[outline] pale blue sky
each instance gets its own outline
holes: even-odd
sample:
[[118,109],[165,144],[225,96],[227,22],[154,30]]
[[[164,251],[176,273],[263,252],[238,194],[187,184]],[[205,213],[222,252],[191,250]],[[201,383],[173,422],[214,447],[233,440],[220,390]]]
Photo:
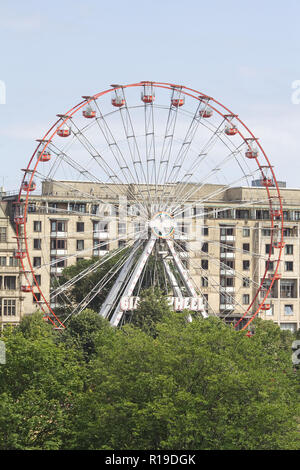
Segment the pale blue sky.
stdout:
[[287,181],[289,186],[300,187],[299,170],[300,105],[292,105],[292,82],[300,78],[300,0],[250,0],[237,1],[155,0],[144,2],[135,0],[107,2],[92,0],[79,1],[73,0],[42,2],[34,0],[13,2],[0,0],[0,42],[1,46],[0,79],[5,82],[7,91],[6,104],[0,106],[0,136],[1,180],[8,189],[17,188],[21,177],[20,169],[26,165],[35,146],[35,139],[40,137],[55,119],[55,115],[65,111],[78,102],[82,95],[97,93],[112,83],[129,83],[141,80],[168,81],[193,87],[218,99],[238,114],[260,139],[272,162],[278,179]]

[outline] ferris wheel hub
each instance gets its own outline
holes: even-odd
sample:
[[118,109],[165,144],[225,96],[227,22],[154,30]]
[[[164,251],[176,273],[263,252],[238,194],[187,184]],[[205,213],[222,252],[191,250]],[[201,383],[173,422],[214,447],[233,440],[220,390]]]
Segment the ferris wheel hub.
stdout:
[[156,237],[166,239],[173,235],[176,225],[174,218],[167,212],[165,211],[160,211],[153,216],[149,223],[149,225],[152,230],[152,232]]

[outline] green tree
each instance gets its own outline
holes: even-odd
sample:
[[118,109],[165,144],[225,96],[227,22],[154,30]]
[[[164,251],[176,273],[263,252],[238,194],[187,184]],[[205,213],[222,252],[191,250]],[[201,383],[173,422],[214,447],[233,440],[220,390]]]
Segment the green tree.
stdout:
[[112,332],[108,321],[104,319],[97,313],[89,309],[87,309],[77,315],[72,316],[66,324],[66,328],[60,336],[60,341],[73,348],[81,352],[85,360],[88,362],[96,351],[96,342],[99,342],[100,335],[110,335]]
[[83,389],[84,375],[75,350],[69,349],[62,343],[57,341],[55,336],[61,332],[55,332],[43,319],[39,312],[29,317],[23,319],[19,327],[5,332],[1,338],[6,344],[6,357],[7,363],[0,368],[0,449],[56,449],[61,448],[74,398]]
[[155,336],[156,324],[163,319],[164,316],[170,314],[171,312],[170,306],[168,304],[167,298],[159,288],[151,288],[146,289],[141,292],[138,307],[134,312],[132,316],[132,324]]
[[300,449],[300,442],[296,419],[299,414],[298,395],[290,355],[284,347],[269,347],[266,340],[269,324],[265,322],[256,325],[256,334],[251,338],[246,337],[244,332],[237,332],[216,318],[199,319],[187,324],[183,314],[164,315],[163,321],[156,324],[156,337],[150,335],[140,329],[127,325],[121,330],[116,330],[113,336],[99,345],[97,355],[92,362],[87,383],[87,393],[79,396],[72,415],[74,434],[67,444],[71,448],[94,449],[250,449]]

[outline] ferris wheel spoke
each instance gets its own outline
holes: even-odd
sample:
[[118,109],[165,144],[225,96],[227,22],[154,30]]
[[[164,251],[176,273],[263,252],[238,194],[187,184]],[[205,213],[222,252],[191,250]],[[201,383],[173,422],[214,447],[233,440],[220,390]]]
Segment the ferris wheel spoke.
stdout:
[[[124,157],[119,147],[114,140],[111,142],[107,141],[107,142],[121,173],[123,174],[124,179],[122,180],[111,167],[107,163],[105,160],[97,150],[90,142],[86,135],[82,133],[80,129],[75,125],[74,120],[73,122],[77,129],[77,133],[75,135],[83,146],[88,151],[92,158],[98,165],[102,169],[104,170],[109,179],[113,182],[122,185],[118,187],[118,191],[115,191],[116,194],[120,194],[120,190],[126,197],[127,193],[126,190],[123,189],[124,181],[129,185],[133,178],[132,172],[128,166]],[[99,121],[97,117],[97,122],[100,128]],[[110,188],[112,192],[115,188]],[[86,140],[83,143],[81,139]],[[125,171],[125,170],[127,170],[128,176]],[[115,146],[117,151],[114,150]]]
[[156,157],[155,135],[154,120],[154,107],[153,102],[149,103],[144,103],[144,117],[145,139],[145,143],[146,171],[146,176],[147,184],[150,185],[150,182],[153,182],[155,187],[155,197],[157,194],[157,186],[158,182],[157,180]]
[[[207,274],[207,275],[202,277],[206,277],[210,283],[211,286],[214,290],[219,296],[223,293],[223,294],[230,303],[229,305],[231,304],[235,306],[234,314],[241,315],[245,313],[245,307],[238,301],[237,300],[235,294],[234,296],[229,293],[222,291],[222,286],[216,282],[213,282],[211,276]],[[203,273],[207,272],[200,266],[196,266],[196,265],[192,260],[190,261],[196,271],[198,269]],[[217,259],[210,257],[210,261],[217,266],[218,264],[216,263]],[[236,306],[240,307],[241,311],[242,312],[236,311]],[[226,317],[225,313],[225,318],[234,312],[230,312]]]
[[[68,260],[72,258],[77,258],[78,254],[88,256],[88,253],[95,250],[107,245],[107,240],[103,240],[105,241],[100,241],[91,247],[87,249],[78,251],[74,253],[68,254],[67,256],[63,256],[56,259],[50,262],[40,266],[35,269],[40,269],[46,266],[54,266],[60,262]],[[135,232],[134,236],[136,237],[146,235],[146,230],[141,230],[143,231]],[[125,238],[123,237],[119,237],[117,238],[109,239],[109,242],[112,243]]]
[[68,316],[66,322],[72,315],[81,313],[91,302],[103,289],[115,276],[118,271],[122,268],[126,262],[127,258],[125,255],[121,260],[106,273],[104,277],[99,280],[98,282],[91,290],[73,310]]
[[[120,114],[124,132],[127,142],[129,152],[135,173],[137,181],[141,186],[144,182],[146,186],[146,191],[148,199],[146,199],[144,195],[144,191],[138,190],[144,202],[146,208],[148,207],[151,199],[150,193],[149,182],[145,173],[144,167],[139,148],[137,141],[136,135],[131,117],[131,114],[128,106],[124,88],[122,88],[122,94],[124,101],[124,106],[119,109]],[[140,176],[136,167],[139,166],[140,170]]]
[[[250,174],[242,177],[234,181],[230,184],[224,185],[222,188],[215,191],[211,193],[209,197],[205,197],[197,201],[197,204],[201,205],[202,204],[208,201],[212,198],[216,196],[221,194],[232,187],[234,185],[242,182],[244,179],[252,176],[260,170],[256,169]],[[195,203],[196,202],[189,204],[182,209],[178,208],[173,210],[173,215],[176,216],[184,211],[191,209]],[[189,199],[198,191],[204,186],[202,182],[200,188],[196,184],[196,189],[192,189],[188,196],[187,195],[185,199],[182,203],[182,204]]]
[[[263,203],[268,203],[270,202],[268,198],[263,199],[255,202],[249,200],[240,204],[235,208],[231,206],[224,207],[217,209],[212,208],[210,212],[204,208],[201,212],[197,212],[192,215],[188,215],[188,219],[193,220],[199,218],[208,218],[219,219],[219,215],[230,210],[235,210],[240,209],[244,207],[249,207],[249,205],[252,205],[252,209],[255,209],[255,206],[258,205],[258,207]],[[193,206],[191,205],[187,207],[182,207],[181,210],[176,213],[176,216],[179,217],[179,215],[188,211],[190,211],[198,208],[196,207],[201,205],[197,201]]]
[[[59,165],[65,163],[73,169],[81,175],[79,176],[86,178],[87,182],[91,182],[103,185],[110,192],[112,192],[113,197],[119,196],[121,191],[117,192],[112,185],[107,183],[101,180],[95,176],[88,170],[70,157],[66,152],[61,150],[56,146],[53,145],[53,151],[56,155],[57,159],[56,160],[56,165],[59,161]],[[53,166],[47,175],[40,174],[44,179],[48,181],[53,181]],[[97,163],[101,168],[107,175],[109,179],[112,172],[108,173],[107,168],[102,167],[98,160]],[[81,193],[84,195],[88,196],[92,198],[93,196],[87,193]],[[39,173],[38,171],[36,172],[37,176]]]
[[181,91],[173,88],[170,103],[166,125],[164,134],[161,154],[159,164],[159,169],[162,173],[160,184],[165,188],[166,182],[168,169],[170,161],[173,142],[178,113],[179,107],[178,105],[176,106],[173,105],[175,99],[174,96],[177,95],[176,102],[177,100],[178,104],[181,96]]
[[[179,202],[186,198],[185,190],[190,183],[191,178],[199,168],[203,161],[207,160],[208,153],[203,152],[199,154],[184,175],[182,181],[176,188],[176,194],[175,201]],[[199,184],[205,181],[210,177],[218,173],[225,165],[229,163],[234,159],[235,159],[241,170],[247,180],[247,175],[238,161],[237,156],[241,154],[240,148],[243,144],[238,147],[234,147],[232,151],[227,144],[223,142],[230,152],[222,161],[216,164],[215,168],[213,168]],[[249,175],[250,170],[247,164],[247,171]]]
[[[213,276],[209,275],[206,270],[205,271],[202,267],[195,264],[191,258],[189,261],[192,265],[196,271],[199,270],[203,273],[205,273],[201,276],[204,277],[218,295],[218,297],[221,293],[221,287],[219,283],[213,281]],[[242,307],[242,312],[243,314],[245,310],[242,305],[237,302],[233,296],[229,295],[228,297],[233,303],[233,305],[236,305],[236,303]],[[184,252],[179,244],[177,244],[178,248]]]
[[114,251],[108,255],[98,260],[90,266],[83,270],[75,276],[67,281],[63,284],[61,284],[55,289],[51,291],[51,295],[54,297],[69,289],[82,279],[90,275],[100,267],[104,265],[108,260],[112,259],[120,254],[125,250],[129,248],[134,244],[134,240],[130,240],[122,247]]
[[[175,182],[178,177],[181,170],[189,152],[192,142],[199,127],[199,124],[201,124],[205,127],[211,130],[211,128],[202,122],[201,118],[198,116],[200,104],[198,107],[192,121],[186,137],[169,175],[169,177],[166,182],[170,184]],[[214,144],[218,139],[218,135],[222,133],[222,125],[224,121],[222,121],[219,125],[213,129],[212,134],[206,143],[202,147],[198,153],[199,156],[206,156],[208,152],[209,148],[209,144]]]
[[[130,169],[125,157],[112,132],[112,131],[100,109],[96,99],[95,103],[100,117],[95,118],[99,128],[108,146],[111,153],[121,169],[125,181],[129,186],[135,182],[138,193],[141,197],[145,205],[146,205],[146,201],[144,195],[139,187],[140,180],[136,166],[139,163],[142,168],[142,172],[144,172],[133,128],[130,117],[129,110],[126,104],[126,99],[124,95],[125,104],[127,111],[126,116],[129,121],[129,127],[125,125],[124,119],[120,109],[121,118],[127,141],[128,146],[135,177]],[[130,134],[129,128],[132,129],[132,134]],[[126,174],[124,170],[127,170],[128,176]],[[146,207],[143,209],[146,213]]]

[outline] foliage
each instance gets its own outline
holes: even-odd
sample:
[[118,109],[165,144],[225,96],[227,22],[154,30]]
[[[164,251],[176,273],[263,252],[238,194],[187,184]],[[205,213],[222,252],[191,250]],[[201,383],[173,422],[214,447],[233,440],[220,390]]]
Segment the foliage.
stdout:
[[[254,337],[248,338],[244,332],[237,332],[217,318],[199,319],[187,324],[184,314],[170,312],[168,306],[154,301],[152,296],[160,293],[147,290],[140,305],[139,316],[135,323],[119,329],[112,328],[94,312],[87,311],[73,318],[67,332],[53,331],[38,314],[24,319],[17,329],[4,331],[3,338],[7,348],[7,364],[0,367],[0,449],[176,449],[180,450],[207,449],[300,449],[300,439],[296,424],[299,417],[299,375],[294,372],[291,362],[291,337],[271,322],[256,320]],[[149,310],[155,316],[151,322]]]
[[132,319],[132,324],[153,335],[155,335],[156,325],[159,321],[161,321],[166,314],[170,314],[171,310],[168,304],[166,296],[162,292],[159,288],[153,288],[149,287],[151,288],[146,289],[141,292],[140,298],[137,310],[134,313]]

